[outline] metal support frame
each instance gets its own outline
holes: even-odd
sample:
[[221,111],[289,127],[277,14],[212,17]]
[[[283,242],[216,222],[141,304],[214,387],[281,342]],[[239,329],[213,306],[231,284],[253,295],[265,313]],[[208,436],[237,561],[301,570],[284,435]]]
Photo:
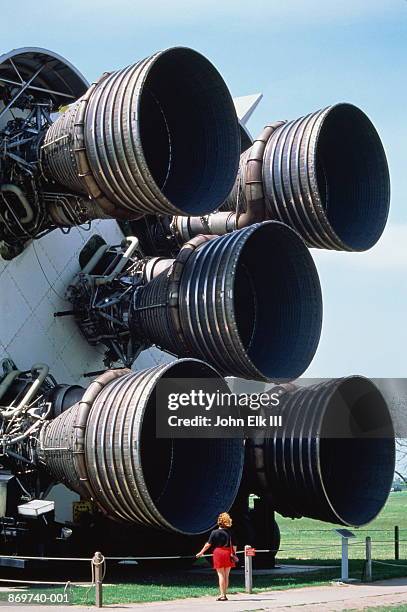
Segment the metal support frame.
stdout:
[[[50,194],[42,173],[42,165],[39,153],[44,132],[53,122],[52,114],[62,105],[73,101],[85,92],[88,84],[79,72],[61,56],[40,48],[28,47],[12,51],[0,56],[0,90],[2,94],[0,105],[0,184],[2,188],[0,196],[0,256],[9,260],[17,256],[29,240],[40,237],[57,226],[81,225],[83,221],[80,198],[64,193]],[[64,222],[56,224],[49,213],[50,204],[59,210]],[[89,214],[84,220],[89,221]]]
[[14,105],[17,100],[22,94],[31,84],[40,73],[43,70],[44,66],[40,66],[30,78],[28,81],[23,81],[19,83],[20,89],[15,93],[13,97],[9,102],[0,112],[0,118]]

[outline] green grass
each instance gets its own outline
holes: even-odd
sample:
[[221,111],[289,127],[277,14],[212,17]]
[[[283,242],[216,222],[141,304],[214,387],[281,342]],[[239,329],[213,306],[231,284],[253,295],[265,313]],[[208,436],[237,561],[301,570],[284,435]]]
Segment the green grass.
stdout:
[[[103,593],[107,603],[154,601],[167,600],[186,597],[197,597],[207,595],[215,596],[218,592],[214,575],[202,576],[204,575],[190,576],[179,575],[163,575],[156,586],[151,586],[151,580],[157,580],[156,576],[147,576],[144,585],[123,584],[112,587],[106,586]],[[294,576],[283,576],[271,578],[267,576],[254,576],[254,593],[266,590],[283,590],[308,586],[316,586],[326,584],[333,580],[338,578],[340,570],[338,566],[338,569],[328,569],[306,574],[298,574]],[[407,566],[399,568],[387,567],[376,574],[376,579],[384,579],[407,575]],[[232,575],[230,592],[235,593],[244,591],[244,576]],[[361,578],[364,563],[360,560],[353,560],[350,565],[350,576]],[[323,560],[316,560],[315,564],[324,565]],[[76,604],[76,597],[80,594],[75,594],[74,600]]]
[[[364,612],[406,612],[407,610],[407,605],[402,604],[404,605],[385,606],[373,607],[366,608],[365,607]],[[346,611],[344,612],[356,612],[354,608]]]
[[[400,529],[400,559],[407,559],[407,491],[391,493],[388,502],[378,518],[366,527],[359,529],[350,529],[357,536],[350,546],[350,558],[362,558],[364,554],[365,538],[369,535],[372,539],[372,558],[377,559],[394,559],[394,526],[398,525]],[[316,557],[324,559],[332,559],[340,557],[340,539],[333,531],[337,526],[309,519],[294,520],[277,516],[277,521],[279,525],[281,534],[281,544],[279,557],[301,559],[312,559]]]
[[[326,566],[333,565],[338,567],[322,569],[316,572],[286,576],[254,576],[255,591],[294,588],[309,586],[324,585],[340,576],[340,538],[331,531],[336,526],[308,519],[303,519],[294,521],[277,516],[281,532],[281,551],[278,556],[278,562],[293,564],[310,564]],[[108,574],[103,589],[104,602],[107,604],[171,600],[186,597],[215,596],[217,591],[214,573],[193,575],[180,571],[142,570],[134,566],[128,566],[122,570],[119,582]],[[385,560],[397,566],[373,563],[373,576],[375,580],[397,577],[407,576],[407,541],[400,541],[400,562],[394,562],[394,526],[399,524],[401,540],[407,540],[407,491],[391,493],[388,503],[379,517],[367,527],[359,530],[353,530],[357,537],[354,544],[350,547],[350,577],[361,579],[364,565],[364,542],[367,535],[372,537],[373,560]],[[94,590],[83,587],[72,587],[73,604],[94,604]],[[232,573],[230,593],[244,590],[244,577]],[[407,606],[372,608],[377,611],[388,610],[407,612]],[[52,587],[48,592],[62,592]],[[0,601],[4,599],[4,594],[0,594]],[[32,590],[23,592],[36,592]]]
[[[143,572],[134,570],[134,582],[110,584],[107,576],[106,584],[103,588],[103,596],[105,604],[163,601],[188,597],[215,596],[217,592],[215,575],[211,573],[194,575],[177,572]],[[291,576],[254,576],[254,593],[266,590],[282,590],[307,586],[315,586],[324,585],[339,577],[340,570],[339,564],[337,568],[329,568],[306,574],[298,574]],[[72,587],[73,604],[94,604],[94,589],[86,587]],[[407,563],[399,568],[382,566],[375,574],[375,579],[384,579],[407,575]],[[244,577],[234,574],[231,578],[230,593],[237,593],[244,590]],[[363,560],[351,560],[350,565],[350,577],[361,578],[363,569]],[[317,559],[313,561],[317,565],[336,565],[331,561]],[[61,589],[50,588],[46,590],[42,587],[39,591],[50,593],[62,593]],[[36,593],[36,589],[24,589],[23,593]],[[6,600],[6,594],[0,592],[0,601]]]
[[399,605],[395,606],[390,606],[382,607],[368,608],[364,611],[367,612],[374,612],[372,611],[379,612],[406,612],[407,608],[407,605]]

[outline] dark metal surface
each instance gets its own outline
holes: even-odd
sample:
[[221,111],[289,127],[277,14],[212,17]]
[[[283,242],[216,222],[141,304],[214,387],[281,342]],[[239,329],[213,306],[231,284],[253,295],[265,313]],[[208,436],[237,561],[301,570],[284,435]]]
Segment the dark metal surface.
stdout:
[[[156,401],[155,388],[161,379],[169,378],[182,379],[187,386],[189,378],[214,380],[221,391],[228,392],[228,386],[212,367],[195,360],[180,360],[174,363],[116,377],[101,388],[90,404],[86,422],[80,424],[81,402],[75,405],[50,422],[41,435],[41,459],[46,470],[59,482],[63,482],[86,497],[92,497],[106,515],[116,520],[188,534],[204,533],[215,524],[219,513],[231,507],[239,488],[244,460],[244,440],[210,439],[160,439],[156,437],[155,420]],[[79,474],[76,453],[81,452],[77,442],[77,427],[84,430],[84,454],[86,473]]]
[[170,274],[164,272],[145,286],[136,289],[129,314],[129,326],[133,336],[158,345],[179,356],[193,356],[209,362],[225,374],[258,380],[276,380],[296,378],[307,368],[317,348],[321,329],[322,301],[318,275],[310,253],[296,233],[280,223],[266,222],[217,238],[212,237],[198,248],[182,249]]
[[388,406],[377,387],[368,379],[358,376],[331,380],[306,388],[290,388],[282,391],[279,409],[283,422],[283,430],[275,429],[271,435],[261,431],[256,439],[250,441],[249,452],[257,482],[254,488],[262,495],[267,495],[274,509],[282,515],[297,518],[304,516],[320,520],[352,526],[360,526],[373,520],[383,507],[390,491],[394,474],[395,454],[394,430]]
[[78,402],[83,396],[85,389],[78,385],[58,384],[47,394],[46,399],[47,401],[52,403],[52,417],[54,418]]

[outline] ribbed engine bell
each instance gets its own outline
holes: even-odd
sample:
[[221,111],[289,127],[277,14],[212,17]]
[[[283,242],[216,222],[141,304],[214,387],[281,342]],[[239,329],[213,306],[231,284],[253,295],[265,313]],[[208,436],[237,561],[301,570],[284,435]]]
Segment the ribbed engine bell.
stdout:
[[224,374],[257,380],[275,380],[294,379],[302,374],[314,356],[321,332],[322,308],[321,290],[317,271],[309,251],[297,233],[279,222],[265,222],[222,236],[211,239],[194,250],[183,249],[169,270],[163,272],[146,285],[135,292],[129,314],[129,327],[136,340],[145,339],[147,344],[153,343],[179,356],[189,356],[207,361]]
[[49,474],[86,498],[94,501],[106,516],[116,520],[187,534],[196,534],[205,532],[215,525],[218,514],[231,507],[240,484],[244,458],[243,439],[170,439],[156,437],[156,410],[169,410],[167,405],[158,406],[157,385],[164,380],[177,379],[177,392],[187,391],[197,379],[207,387],[204,391],[213,391],[214,385],[222,392],[229,392],[227,384],[213,368],[197,360],[186,359],[136,373],[129,370],[110,370],[91,383],[80,401],[51,421],[42,431],[39,452],[40,459]]
[[[65,186],[73,192],[88,196],[103,214],[118,218],[136,218],[144,214],[172,214],[197,215],[210,212],[217,208],[227,196],[233,186],[239,161],[240,137],[238,122],[232,99],[225,83],[218,71],[205,57],[192,49],[177,47],[163,51],[118,71],[104,74],[79,101],[70,106],[47,131],[42,149],[42,168],[49,181]],[[92,215],[99,216],[93,208]]]

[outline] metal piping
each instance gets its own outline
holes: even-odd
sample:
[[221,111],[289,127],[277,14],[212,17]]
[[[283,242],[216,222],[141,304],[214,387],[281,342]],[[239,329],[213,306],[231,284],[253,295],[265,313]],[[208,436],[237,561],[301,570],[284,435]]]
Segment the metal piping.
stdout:
[[0,186],[0,192],[11,192],[15,194],[18,198],[26,213],[26,216],[19,216],[19,222],[23,224],[30,223],[34,218],[34,212],[29,202],[21,188],[16,185],[12,184],[4,184]]
[[143,270],[143,280],[145,283],[150,282],[154,278],[158,276],[173,265],[175,259],[170,259],[162,257],[154,257],[149,259],[145,264]]
[[263,157],[267,142],[275,131],[285,123],[283,122],[278,122],[265,127],[250,149],[242,155],[240,169],[241,174],[235,184],[234,188],[226,202],[226,206],[231,207],[230,210],[236,210],[236,226],[238,229],[266,220],[265,199],[263,185],[262,169],[263,165]]
[[199,217],[188,217],[174,216],[171,226],[172,230],[180,244],[199,234],[207,234],[222,235],[266,220],[266,208],[263,189],[262,168],[264,151],[270,136],[285,122],[278,122],[265,127],[263,131],[250,148],[241,154],[238,174],[233,189],[221,207],[222,211]]
[[32,365],[31,372],[33,376],[38,373],[37,377],[32,382],[28,390],[20,401],[17,406],[11,406],[1,411],[1,417],[5,419],[14,418],[25,408],[38,392],[49,372],[49,366],[42,363]]
[[86,197],[82,197],[70,194],[64,194],[48,192],[43,194],[43,200],[47,211],[49,222],[58,227],[71,227],[87,223],[95,219],[110,219],[113,217],[107,214],[102,208],[99,202],[95,200],[90,200]]
[[174,216],[170,225],[171,232],[175,237],[177,242],[180,246],[195,237],[201,235],[212,235],[217,236],[232,232],[236,230],[236,214],[232,212],[225,212],[221,211],[206,216],[196,217]]
[[95,252],[81,271],[82,274],[86,274],[92,271],[103,257],[104,253],[105,254],[109,247],[107,244],[102,244]]
[[[118,378],[129,373],[127,369],[109,370],[94,380],[86,390],[80,402],[64,412],[42,429],[40,436],[39,456],[42,462],[47,464],[47,468],[62,482],[85,497],[93,499],[97,496],[90,486],[85,454],[85,432],[89,413],[94,402],[103,388]],[[59,449],[68,449],[63,454]]]
[[92,382],[85,392],[81,400],[78,404],[78,408],[75,415],[75,420],[73,424],[74,438],[74,445],[73,464],[80,483],[80,488],[84,487],[89,495],[94,499],[95,495],[89,481],[89,477],[86,464],[85,451],[85,432],[89,413],[94,402],[103,388],[119,378],[129,373],[128,369],[121,369],[119,370],[109,370]]
[[15,370],[10,371],[5,377],[0,384],[0,400],[1,400],[16,378],[21,374],[20,370],[15,369]]
[[118,262],[111,272],[111,273],[105,276],[100,276],[95,278],[95,284],[98,286],[104,285],[110,282],[121,273],[128,264],[130,258],[138,248],[139,242],[137,237],[132,236],[127,238],[128,243],[129,243],[127,248],[120,258]]

